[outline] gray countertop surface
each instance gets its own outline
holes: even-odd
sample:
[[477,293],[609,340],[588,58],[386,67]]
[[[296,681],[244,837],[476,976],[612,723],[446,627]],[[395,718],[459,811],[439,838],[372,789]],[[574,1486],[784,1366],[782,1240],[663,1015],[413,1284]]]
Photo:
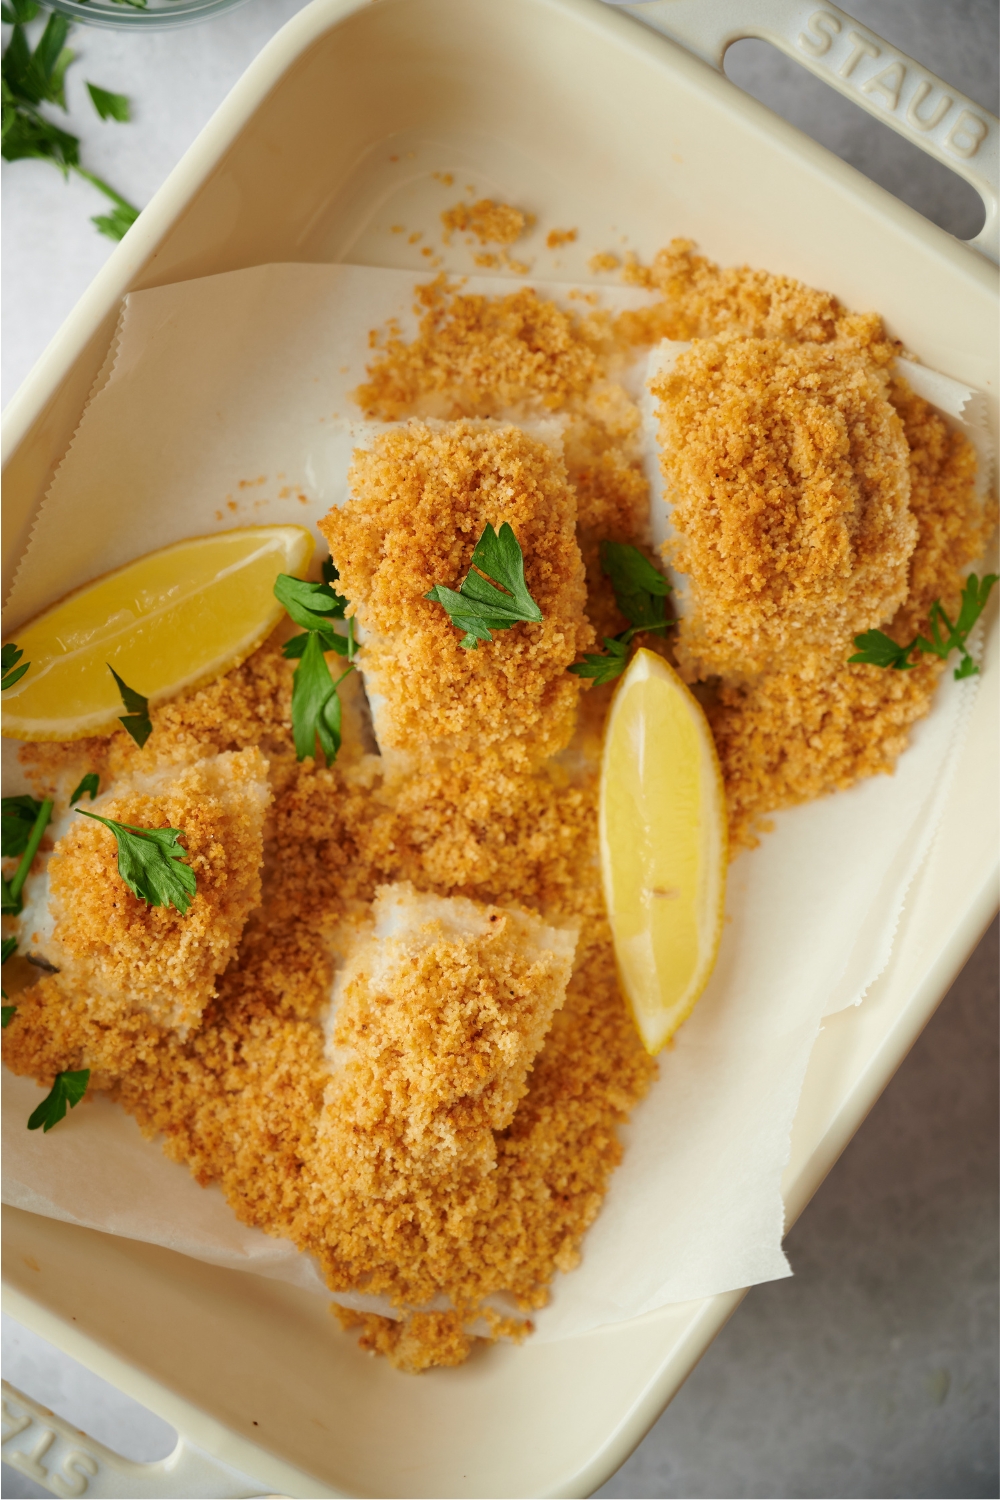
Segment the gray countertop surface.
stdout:
[[[640,1448],[598,1493],[608,1497],[998,1496],[997,1177],[997,928],[994,924],[871,1115],[787,1240],[794,1278],[754,1288]],[[72,44],[80,56],[69,80],[70,128],[83,137],[85,161],[134,202],[146,202],[257,52],[299,6],[298,0],[249,0],[249,4],[194,28],[148,35],[76,28]],[[83,181],[65,182],[47,163],[3,164],[3,396],[9,398],[112,249],[87,219],[105,205]],[[979,229],[982,211],[969,186],[762,42],[744,41],[731,48],[726,69],[735,81],[946,229],[966,239]],[[130,1458],[151,1459],[169,1453],[174,1441],[167,1425],[7,1317],[3,1321],[4,1377]],[[991,110],[997,109],[998,0],[848,0],[851,13]],[[85,78],[135,99],[133,124],[101,124],[83,100]],[[50,1492],[4,1465],[2,1496],[44,1496]]]

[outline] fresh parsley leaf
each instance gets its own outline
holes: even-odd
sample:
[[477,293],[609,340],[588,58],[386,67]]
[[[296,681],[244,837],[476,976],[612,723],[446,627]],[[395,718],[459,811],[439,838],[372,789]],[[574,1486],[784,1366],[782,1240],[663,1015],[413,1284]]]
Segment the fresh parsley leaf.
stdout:
[[[300,661],[294,675],[291,710],[293,735],[299,761],[310,756],[328,765],[335,759],[341,744],[342,710],[337,688],[352,669],[356,650],[353,618],[347,618],[346,636],[334,630],[333,621],[344,618],[348,600],[332,587],[340,576],[331,558],[323,562],[323,579],[321,583],[304,581],[291,575],[279,575],[274,586],[275,595],[293,620],[305,628],[305,633],[290,639],[282,648],[284,657]],[[327,651],[349,658],[347,670],[334,682],[325,658]]]
[[[3,8],[3,19],[14,27],[0,63],[2,79],[2,133],[0,137],[0,154],[8,161],[31,158],[51,161],[66,177],[74,170],[113,202],[112,213],[95,217],[94,221],[100,230],[119,240],[138,215],[138,210],[102,179],[81,166],[78,137],[62,129],[40,111],[43,104],[54,104],[65,110],[65,73],[74,55],[64,44],[69,32],[69,21],[61,15],[52,14],[36,47],[31,49],[24,26],[39,13],[35,0],[14,0]],[[100,90],[109,100],[122,98]],[[131,0],[144,6],[146,0]]]
[[116,242],[122,240],[139,215],[139,211],[130,205],[117,205],[108,213],[91,216],[91,221],[102,234]]
[[611,581],[619,608],[634,627],[645,630],[666,628],[664,599],[671,591],[670,583],[637,548],[629,544],[604,541],[600,547],[602,570]]
[[918,635],[917,644],[922,652],[935,654],[944,661],[954,648],[961,652],[962,659],[954,674],[958,679],[978,674],[979,670],[967,651],[966,640],[979,618],[999,575],[989,574],[980,582],[975,574],[970,574],[962,591],[958,620],[953,624],[938,600],[929,608],[932,641]]
[[849,663],[866,664],[899,670],[909,670],[916,665],[908,659],[916,647],[918,638],[905,645],[900,645],[883,632],[875,628],[855,636],[854,641],[857,652],[848,659]]
[[12,0],[11,5],[4,4],[0,5],[0,18],[5,24],[14,25],[23,25],[28,23],[38,15],[40,7],[36,0]]
[[[12,936],[2,940],[2,957],[0,957],[0,964],[4,965],[16,950],[18,938]],[[3,1027],[5,1028],[16,1010],[16,1006],[3,1006]],[[5,990],[0,987],[0,995],[5,1001],[8,997]]]
[[12,686],[24,676],[30,666],[30,662],[17,665],[23,655],[23,651],[17,647],[15,643],[9,642],[0,649],[0,671],[2,675],[0,679],[0,690],[5,690]]
[[102,120],[112,119],[118,122],[128,122],[131,118],[129,100],[126,96],[109,91],[87,81],[87,88],[96,111]]
[[331,620],[344,618],[347,600],[334,591],[330,583],[325,580],[321,583],[302,580],[291,575],[279,574],[274,585],[274,594],[295,623],[307,630],[321,630],[332,634]]
[[42,803],[28,794],[0,799],[0,852],[3,858],[19,857],[24,851]]
[[29,1117],[27,1124],[29,1130],[42,1128],[45,1134],[66,1116],[68,1106],[71,1110],[83,1099],[90,1079],[90,1068],[81,1070],[60,1072],[56,1075],[52,1088],[47,1096]]
[[99,791],[99,775],[95,773],[87,773],[81,780],[69,800],[70,807],[88,793],[92,802],[97,796]]
[[184,829],[144,827],[124,824],[78,808],[79,814],[103,823],[114,834],[118,850],[118,871],[124,882],[133,894],[151,906],[172,906],[182,915],[186,914],[197,889],[195,871],[184,861],[187,852],[177,841],[184,836]]
[[341,744],[341,705],[337,691],[338,686],[353,669],[353,664],[334,682],[324,655],[324,646],[321,631],[311,631],[307,634],[298,666],[294,674],[291,711],[294,742],[298,761],[310,756],[318,760],[316,745],[318,740],[324,764],[328,765],[335,759]]
[[127,686],[113,668],[107,664],[118,687],[123,704],[128,711],[128,715],[120,717],[119,721],[140,748],[144,746],[152,730],[152,726],[148,711],[148,699],[133,689]]
[[[3,878],[0,911],[3,915],[18,915],[22,909],[21,894],[32,864],[51,816],[53,805],[51,798],[40,803],[26,840],[18,867],[12,879]],[[13,802],[21,799],[5,799]]]
[[867,664],[899,670],[909,670],[915,665],[909,658],[916,649],[944,660],[956,649],[961,652],[961,659],[953,674],[956,680],[978,675],[979,669],[967,650],[967,639],[978,620],[1000,575],[988,574],[980,581],[976,574],[969,574],[962,592],[958,620],[953,623],[938,599],[931,606],[929,612],[931,639],[919,634],[907,645],[900,646],[880,630],[871,630],[854,637],[854,644],[859,650],[847,660],[851,663]]
[[586,654],[582,662],[572,664],[568,670],[579,677],[592,679],[599,685],[614,680],[624,672],[628,659],[628,642],[621,638],[604,638],[608,654]]
[[2,1022],[2,1029],[6,1029],[9,1023],[13,1018],[17,1010],[17,1006],[13,1004],[8,1004],[0,1007],[0,1022]]
[[624,672],[628,658],[628,646],[638,633],[669,629],[675,622],[665,616],[665,599],[672,586],[638,549],[628,544],[603,541],[600,547],[602,570],[611,580],[619,610],[631,621],[631,627],[613,638],[604,638],[608,654],[586,654],[582,662],[571,665],[568,670],[579,677],[592,679],[599,685],[614,680]]
[[[347,620],[348,630],[347,636],[325,629],[320,629],[313,632],[320,637],[323,652],[332,652],[352,659],[356,651],[353,630],[353,617]],[[291,638],[282,645],[282,653],[286,659],[298,659],[303,655],[309,635],[308,632]]]
[[512,528],[505,521],[497,534],[491,524],[487,524],[473,552],[470,571],[457,592],[440,584],[432,588],[424,597],[442,605],[454,626],[466,632],[459,644],[464,649],[477,649],[480,640],[492,642],[491,630],[504,630],[521,621],[541,622],[543,615],[526,587],[523,554]]

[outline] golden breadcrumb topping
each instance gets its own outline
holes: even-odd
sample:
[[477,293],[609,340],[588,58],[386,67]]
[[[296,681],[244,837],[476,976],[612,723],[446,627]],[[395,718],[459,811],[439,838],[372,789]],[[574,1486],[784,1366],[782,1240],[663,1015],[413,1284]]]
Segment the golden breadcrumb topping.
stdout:
[[[584,614],[585,591],[583,567],[575,536],[576,502],[561,460],[548,444],[517,429],[464,421],[445,427],[416,423],[382,434],[368,451],[356,451],[349,477],[352,498],[345,507],[332,509],[320,524],[363,632],[365,678],[384,702],[377,715],[377,734],[383,747],[409,747],[432,739],[472,737],[481,744],[508,743],[516,753],[539,759],[561,748],[571,736],[579,683],[566,669],[594,637]],[[425,596],[438,583],[456,591],[469,570],[473,551],[487,523],[498,531],[504,522],[511,526],[524,555],[526,585],[543,615],[542,623],[519,622],[476,649],[466,649],[443,607]]]
[[593,273],[597,274],[617,270],[621,263],[619,257],[613,252],[605,251],[593,254],[588,261],[588,269]]
[[417,308],[421,315],[420,331],[409,344],[390,329],[368,373],[370,379],[356,390],[356,399],[366,415],[388,421],[415,414],[450,419],[466,416],[499,417],[517,409],[552,410],[563,407],[570,397],[582,395],[604,372],[595,320],[568,314],[527,287],[498,298],[455,291],[443,277],[416,288]]
[[444,241],[450,243],[452,232],[471,233],[483,245],[489,244],[512,245],[535,221],[535,217],[513,206],[488,199],[482,199],[473,204],[461,202],[442,212],[441,218],[444,229]]
[[622,280],[655,291],[658,299],[647,309],[619,314],[616,325],[620,336],[643,345],[665,338],[682,341],[732,331],[748,337],[825,343],[835,336],[837,323],[848,314],[831,294],[811,288],[793,278],[747,267],[722,268],[694,253],[693,242],[677,238],[656,254],[650,267],[641,267],[632,255],[627,257]]
[[855,633],[889,622],[906,594],[908,562],[918,529],[909,508],[909,452],[902,424],[889,398],[888,366],[895,350],[883,339],[878,319],[841,320],[835,342],[798,344],[729,334],[696,342],[677,358],[674,370],[650,381],[658,406],[661,462],[675,535],[665,554],[688,579],[689,597],[676,637],[676,656],[687,678],[751,679],[763,671],[813,670],[824,657],[847,658]]
[[556,250],[577,240],[579,231],[575,229],[562,230],[557,228],[549,231],[546,237],[546,247],[551,250]]

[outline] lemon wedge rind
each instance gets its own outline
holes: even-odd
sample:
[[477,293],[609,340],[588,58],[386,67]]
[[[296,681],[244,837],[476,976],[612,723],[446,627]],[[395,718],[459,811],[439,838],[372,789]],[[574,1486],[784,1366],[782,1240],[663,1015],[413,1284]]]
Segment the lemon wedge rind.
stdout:
[[113,733],[124,710],[108,665],[153,705],[212,681],[241,663],[264,642],[285,612],[272,593],[278,573],[305,574],[315,548],[310,531],[294,524],[240,528],[185,540],[143,556],[73,591],[12,634],[31,669],[3,695],[3,736],[30,741],[65,741]]
[[701,996],[714,967],[722,931],[728,851],[726,807],[720,765],[708,723],[698,701],[668,663],[651,651],[638,650],[616,690],[609,714],[602,763],[599,827],[602,874],[621,987],[645,1049],[653,1056],[668,1043]]

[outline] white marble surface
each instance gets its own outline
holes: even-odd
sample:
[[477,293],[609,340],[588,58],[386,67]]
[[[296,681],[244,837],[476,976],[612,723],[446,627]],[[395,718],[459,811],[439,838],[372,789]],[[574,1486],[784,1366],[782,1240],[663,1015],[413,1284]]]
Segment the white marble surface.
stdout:
[[[856,1139],[788,1239],[795,1279],[755,1288],[658,1424],[600,1494],[608,1496],[997,1496],[996,1070],[997,934],[994,926]],[[72,42],[81,59],[69,73],[70,128],[84,140],[84,161],[139,205],[147,200],[255,54],[299,5],[298,0],[250,0],[245,6],[195,28],[150,36],[76,28]],[[3,163],[3,398],[8,399],[113,247],[88,222],[104,203],[85,183],[64,181],[47,163]],[[977,232],[981,210],[966,185],[764,44],[747,41],[730,51],[729,76],[907,201],[963,239]],[[847,0],[852,13],[992,110],[997,108],[997,0]],[[4,1376],[129,1457],[155,1458],[170,1450],[170,1428],[29,1332],[3,1320]],[[99,123],[82,94],[86,79],[134,97],[133,124]],[[2,1496],[46,1495],[46,1491],[4,1466]]]

